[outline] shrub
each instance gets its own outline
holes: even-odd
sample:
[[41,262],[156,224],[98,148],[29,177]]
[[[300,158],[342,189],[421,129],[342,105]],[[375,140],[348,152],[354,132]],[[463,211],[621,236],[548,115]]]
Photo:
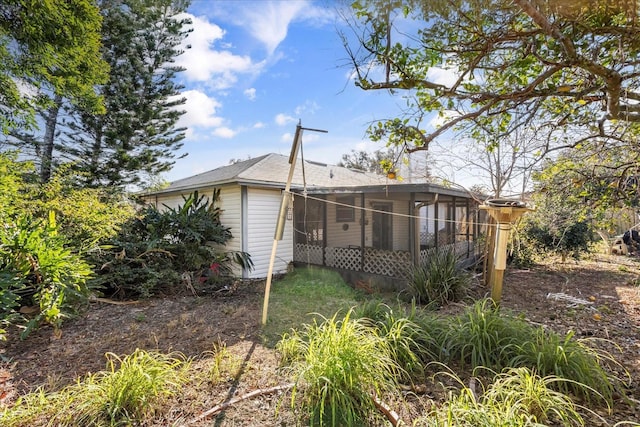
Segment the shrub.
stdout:
[[419,266],[413,267],[410,273],[409,286],[409,291],[418,303],[422,304],[440,306],[452,301],[459,301],[465,294],[467,289],[471,282],[471,274],[458,266],[458,258],[452,248],[445,249],[437,249],[430,254],[425,264]]
[[471,365],[471,367],[483,366],[498,371],[507,366],[518,350],[517,345],[530,338],[533,329],[522,320],[502,315],[499,309],[492,300],[486,299],[477,302],[465,310],[465,312],[453,318],[441,337],[443,359],[456,361],[462,365]]
[[206,285],[218,286],[229,281],[233,274],[232,269],[234,263],[248,269],[253,267],[250,256],[242,252],[227,252],[221,249],[232,236],[229,228],[223,226],[220,221],[221,211],[215,204],[219,196],[219,190],[213,192],[212,202],[195,192],[183,198],[185,204],[161,211],[152,206],[146,207],[139,216],[125,224],[118,236],[102,249],[93,253],[97,265],[102,265],[95,283],[108,289],[112,293],[118,293],[124,296],[137,296],[148,297],[160,289],[176,284],[181,280],[193,288]]
[[74,313],[76,308],[87,301],[90,292],[87,282],[92,273],[90,266],[77,254],[67,247],[67,240],[58,233],[53,212],[48,221],[35,220],[27,216],[22,216],[12,223],[5,223],[0,232],[0,299],[3,324],[24,320],[14,310],[21,305],[38,305],[39,312],[30,320],[22,335],[24,338],[43,321],[59,328],[64,318]]
[[520,319],[501,313],[491,300],[481,300],[451,321],[449,326],[438,339],[442,347],[442,361],[455,361],[463,365],[469,365],[473,368],[483,367],[500,372],[503,368],[529,367],[540,375],[562,378],[564,382],[554,382],[553,385],[564,392],[570,392],[587,400],[597,400],[610,404],[615,386],[615,381],[610,378],[601,363],[615,363],[613,357],[588,346],[582,341],[575,340],[572,331],[563,336],[540,327],[534,327]]
[[423,327],[429,323],[419,317],[415,304],[409,311],[399,306],[396,310],[381,301],[372,300],[356,307],[353,314],[357,318],[361,319],[374,328],[378,334],[386,340],[392,357],[397,364],[403,368],[401,380],[411,381],[417,378],[422,379],[424,372],[424,366],[435,359],[437,354],[434,350],[437,346],[431,335],[433,331],[429,325],[427,330]]
[[595,396],[596,400],[604,400],[607,404],[612,402],[615,384],[605,370],[601,363],[607,362],[616,363],[611,356],[598,351],[593,347],[588,346],[585,341],[576,340],[572,331],[563,336],[546,330],[542,328],[536,328],[528,339],[518,346],[518,353],[511,362],[511,366],[529,366],[542,376],[552,375],[571,380],[572,381],[556,382],[555,386],[564,392],[580,396],[589,401]]
[[372,418],[379,417],[374,401],[374,397],[396,392],[398,375],[402,370],[393,359],[387,340],[378,334],[362,320],[350,319],[351,311],[341,320],[337,320],[335,316],[319,324],[307,325],[302,332],[293,331],[290,335],[285,335],[278,345],[284,362],[290,365],[288,369],[293,377],[295,385],[292,391],[291,404],[293,408],[301,408],[312,425],[376,425]]

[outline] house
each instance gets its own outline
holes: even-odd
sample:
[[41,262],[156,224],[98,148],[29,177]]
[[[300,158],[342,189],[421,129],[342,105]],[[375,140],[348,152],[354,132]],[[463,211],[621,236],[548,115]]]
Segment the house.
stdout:
[[[298,159],[292,179],[293,207],[288,211],[282,240],[278,245],[273,272],[285,272],[291,262],[326,266],[340,270],[397,278],[406,277],[407,266],[425,259],[432,248],[453,245],[459,253],[471,256],[480,231],[478,203],[464,191],[427,183],[406,183],[376,174],[305,160]],[[261,278],[267,275],[282,195],[290,168],[287,155],[268,154],[172,182],[168,188],[144,195],[145,200],[161,209],[163,205],[174,207],[183,202],[183,197],[197,189],[200,194],[211,194],[215,188],[220,190],[221,223],[230,228],[234,237],[226,244],[228,250],[249,252],[256,268],[241,273],[243,278]]]

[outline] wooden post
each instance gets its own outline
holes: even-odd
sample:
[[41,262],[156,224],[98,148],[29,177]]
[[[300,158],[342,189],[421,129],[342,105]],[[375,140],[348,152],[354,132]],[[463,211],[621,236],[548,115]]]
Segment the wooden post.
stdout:
[[491,297],[498,306],[501,299],[504,274],[506,267],[507,246],[512,225],[520,216],[531,209],[526,207],[526,204],[520,201],[505,199],[492,199],[487,201],[479,208],[486,210],[490,214],[492,219],[497,223],[495,227],[491,227],[495,232],[495,238],[492,238],[493,248],[488,254],[491,258],[490,269],[487,276],[487,280],[491,287]]

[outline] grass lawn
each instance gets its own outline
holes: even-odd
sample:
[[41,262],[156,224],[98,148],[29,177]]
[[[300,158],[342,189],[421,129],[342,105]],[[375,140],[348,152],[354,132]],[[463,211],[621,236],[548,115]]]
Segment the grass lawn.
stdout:
[[346,313],[350,308],[359,304],[370,297],[346,284],[338,273],[324,269],[310,267],[298,269],[272,284],[268,310],[268,320],[263,330],[265,344],[270,347],[274,346],[285,332],[299,328],[304,324],[312,323],[317,316],[330,317],[337,312]]

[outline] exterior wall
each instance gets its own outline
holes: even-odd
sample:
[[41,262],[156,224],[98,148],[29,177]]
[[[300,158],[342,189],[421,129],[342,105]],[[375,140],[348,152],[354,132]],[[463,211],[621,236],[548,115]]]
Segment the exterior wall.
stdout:
[[[252,188],[247,188],[247,251],[251,256],[255,269],[250,273],[249,278],[262,278],[267,276],[277,219],[279,213],[281,198],[281,190],[275,190]],[[286,273],[289,263],[293,261],[293,220],[286,219],[283,238],[279,241],[273,270],[274,273]]]
[[[226,251],[242,251],[242,232],[241,199],[241,187],[238,185],[220,187],[220,197],[216,205],[222,210],[220,220],[223,225],[230,228],[233,236],[223,248]],[[185,198],[191,191],[186,191],[182,193],[174,193],[165,195],[152,196],[146,200],[160,210],[166,209],[166,207],[175,208],[184,203],[183,195]],[[208,187],[206,188],[198,189],[199,194],[211,198],[215,187]],[[234,264],[234,274],[240,277],[242,273],[241,269]]]
[[[339,222],[336,220],[337,206],[332,203],[328,203],[326,207],[327,218],[326,221],[327,226],[326,235],[327,240],[326,245],[329,247],[338,247],[361,246],[361,227],[360,225],[361,211],[356,208],[354,214],[354,221],[350,222]],[[360,195],[354,195],[354,205],[359,207],[361,202]],[[334,195],[329,195],[326,199],[330,202],[336,202],[337,197]]]

